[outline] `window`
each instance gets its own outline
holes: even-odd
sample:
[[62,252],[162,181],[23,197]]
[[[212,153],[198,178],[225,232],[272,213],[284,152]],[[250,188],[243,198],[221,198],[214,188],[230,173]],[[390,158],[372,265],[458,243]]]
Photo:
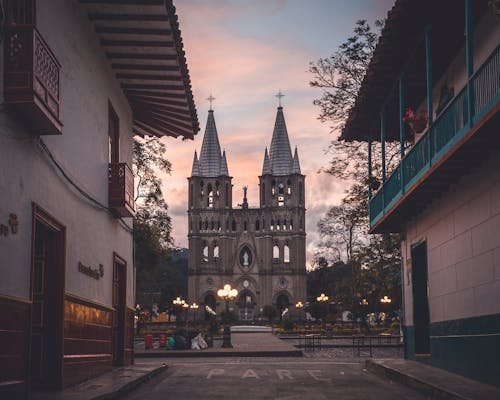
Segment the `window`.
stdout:
[[284,219],[282,229],[285,230],[287,229],[287,224],[286,219]]
[[199,230],[202,230],[202,222],[200,219],[199,224]]
[[226,231],[229,231],[229,220],[226,220]]
[[278,192],[281,196],[282,195],[284,194],[284,186],[282,182],[280,182],[278,186],[279,189]]
[[260,230],[260,221],[257,219],[255,222],[255,229],[256,231]]
[[202,259],[203,262],[208,262],[208,257],[209,251],[207,243],[204,240],[203,244]]
[[236,222],[233,218],[232,225],[232,230],[233,232],[236,231]]
[[209,183],[207,186],[207,195],[208,193],[207,204],[208,208],[213,208],[214,202],[214,195],[212,185]]
[[290,180],[287,180],[287,194],[290,195],[292,194],[292,187],[291,187],[292,185]]
[[276,242],[273,247],[273,262],[279,262],[280,255],[280,251],[278,246]]
[[204,194],[204,182],[202,181],[200,181],[200,196],[203,196]]
[[205,220],[204,225],[204,229],[207,230],[208,230],[208,220]]
[[108,126],[109,148],[109,163],[119,163],[119,121],[118,117],[111,104],[112,103],[108,103]]
[[274,179],[272,182],[271,192],[273,196],[274,195],[276,190],[275,187],[276,183]]
[[244,221],[244,231],[247,231],[247,221]]
[[214,261],[218,261],[219,257],[219,247],[217,242],[214,242],[213,253],[213,259]]
[[271,220],[270,225],[270,230],[272,231],[274,228],[274,220]]
[[290,249],[288,243],[284,245],[284,263],[289,263],[290,261]]
[[218,198],[220,194],[219,187],[219,183],[217,180],[215,184],[216,190],[216,195]]
[[221,224],[219,219],[217,222],[217,231],[221,231]]
[[215,224],[213,218],[211,221],[211,230],[214,230],[215,228]]
[[291,219],[290,222],[290,228],[288,229],[293,230],[293,219]]
[[276,230],[280,230],[280,221],[278,218],[276,226]]
[[279,207],[283,207],[285,203],[284,200],[284,196],[280,195],[278,197],[278,205]]

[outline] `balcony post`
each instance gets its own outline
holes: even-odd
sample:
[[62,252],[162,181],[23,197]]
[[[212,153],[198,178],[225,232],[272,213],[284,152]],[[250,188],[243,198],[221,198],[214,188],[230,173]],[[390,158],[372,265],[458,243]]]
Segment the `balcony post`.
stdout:
[[426,78],[427,100],[428,124],[429,128],[433,121],[433,115],[432,92],[432,70],[431,47],[431,42],[430,38],[431,28],[432,27],[428,26],[425,29],[425,43],[426,65]]
[[399,118],[400,140],[400,152],[401,158],[400,169],[400,173],[401,193],[404,193],[404,167],[403,162],[404,164],[405,148],[405,128],[403,119],[404,117],[404,73],[401,73],[399,80]]
[[369,201],[372,197],[371,181],[372,171],[372,151],[371,134],[368,138],[368,195]]
[[383,110],[380,114],[380,125],[381,143],[382,165],[382,180],[384,184],[386,180],[386,164],[385,143],[385,115]]
[[473,104],[473,88],[470,79],[472,77],[474,69],[473,62],[473,37],[471,17],[471,0],[465,0],[465,40],[466,62],[467,84],[467,92],[468,124],[471,124],[473,113],[474,115]]

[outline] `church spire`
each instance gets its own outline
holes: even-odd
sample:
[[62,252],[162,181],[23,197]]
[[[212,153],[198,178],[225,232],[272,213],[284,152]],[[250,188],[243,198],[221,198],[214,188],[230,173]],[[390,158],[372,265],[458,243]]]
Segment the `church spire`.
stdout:
[[191,176],[198,176],[200,175],[199,164],[198,158],[196,150],[195,150],[193,162],[192,167],[192,171]]
[[201,176],[208,177],[216,177],[221,175],[221,151],[214,116],[214,112],[211,108],[209,112],[199,160]]
[[[275,175],[288,175],[291,173],[292,163],[292,157],[290,145],[283,112],[283,107],[280,105],[277,110],[276,119],[270,149],[270,162],[272,169],[272,173]],[[280,91],[279,95],[283,96]]]
[[221,161],[220,175],[227,176],[229,176],[228,168],[227,163],[226,154],[224,149],[222,156]]
[[295,174],[301,174],[301,170],[300,165],[297,147],[296,145],[294,154],[293,159],[292,173]]
[[266,146],[264,158],[262,171],[262,175],[271,174],[272,174],[272,171],[270,162],[268,154],[268,150]]

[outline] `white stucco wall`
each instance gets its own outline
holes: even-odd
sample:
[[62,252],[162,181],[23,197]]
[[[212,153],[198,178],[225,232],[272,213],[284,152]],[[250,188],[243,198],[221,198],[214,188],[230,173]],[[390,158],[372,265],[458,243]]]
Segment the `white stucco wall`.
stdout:
[[[95,207],[75,192],[53,167],[51,162],[38,146],[35,133],[26,131],[19,119],[4,110],[0,114],[0,224],[7,224],[9,212],[17,214],[19,222],[19,234],[0,238],[0,294],[28,298],[31,260],[31,230],[32,216],[31,203],[35,202],[66,226],[66,292],[108,305],[112,305],[112,281],[113,251],[127,261],[127,304],[132,307],[134,300],[134,286],[132,236],[108,213]],[[83,189],[101,203],[108,204],[108,100],[112,103],[120,121],[120,162],[132,163],[132,114],[86,16],[74,0],[52,0],[37,3],[37,27],[61,65],[60,76],[60,109],[63,132],[61,136],[43,136],[42,139],[69,176]],[[104,278],[96,280],[78,272],[78,261],[96,268],[101,263],[104,267]]]
[[[402,252],[403,260],[411,259],[411,246],[422,240],[427,240],[430,320],[434,322],[500,313],[500,158],[494,157],[482,165],[474,169],[472,173],[461,178],[458,183],[436,200],[421,214],[408,223],[404,232],[405,239],[402,243]],[[413,325],[413,314],[411,275],[404,271],[405,325]]]

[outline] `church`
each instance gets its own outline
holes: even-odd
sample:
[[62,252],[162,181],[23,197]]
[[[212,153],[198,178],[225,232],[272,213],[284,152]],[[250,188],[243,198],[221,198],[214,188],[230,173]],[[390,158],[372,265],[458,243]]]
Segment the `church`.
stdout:
[[299,312],[294,305],[299,301],[306,302],[305,217],[305,177],[301,172],[297,147],[293,157],[282,107],[280,102],[277,113],[269,151],[265,148],[262,171],[259,180],[259,208],[249,207],[245,186],[242,204],[233,208],[232,191],[233,187],[225,151],[221,151],[213,110],[210,106],[199,159],[195,150],[191,176],[188,180],[189,189],[188,210],[189,270],[188,293],[189,299],[218,312],[224,309],[221,300],[217,298],[217,291],[227,283],[238,290],[238,297],[230,303],[230,307],[238,316],[240,321],[250,321],[261,318],[263,307],[273,305],[280,314],[286,314],[293,319],[298,318]]

